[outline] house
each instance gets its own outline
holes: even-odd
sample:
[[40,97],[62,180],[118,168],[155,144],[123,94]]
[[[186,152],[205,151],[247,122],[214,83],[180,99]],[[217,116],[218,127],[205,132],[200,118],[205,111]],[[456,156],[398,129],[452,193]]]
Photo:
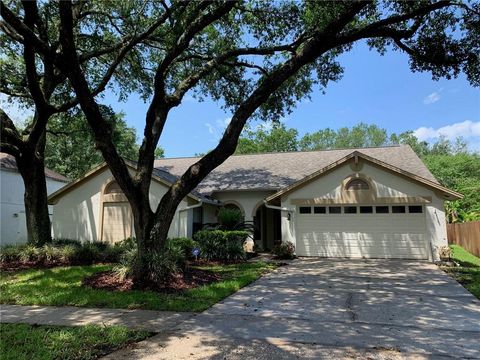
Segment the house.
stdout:
[[[15,158],[7,153],[0,153],[0,186],[1,190],[0,201],[0,245],[23,243],[27,241],[27,234],[24,200],[24,184],[21,176],[17,168]],[[49,169],[45,168],[45,172],[47,187],[47,193],[50,194],[64,186],[70,180],[64,176]],[[52,214],[52,207],[49,205],[49,213]]]
[[[290,241],[295,245],[297,256],[310,256],[372,258],[437,259],[439,247],[447,245],[444,201],[460,199],[461,195],[442,186],[408,145],[370,148],[258,154],[232,156],[210,174],[180,205],[170,228],[169,236],[192,236],[193,232],[204,224],[216,222],[216,213],[220,206],[236,208],[242,212],[244,220],[255,223],[254,241],[259,248],[271,249],[277,241]],[[133,235],[132,218],[126,199],[106,166],[102,164],[82,178],[51,194],[50,201],[54,205],[53,230],[56,237],[76,238],[85,241],[117,241]],[[151,204],[154,209],[168,186],[199,158],[156,159],[151,190]]]

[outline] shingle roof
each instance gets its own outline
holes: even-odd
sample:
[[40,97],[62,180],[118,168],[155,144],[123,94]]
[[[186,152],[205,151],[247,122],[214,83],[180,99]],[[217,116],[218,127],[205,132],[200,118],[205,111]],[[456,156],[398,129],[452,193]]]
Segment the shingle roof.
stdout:
[[[354,151],[357,151],[408,172],[439,184],[438,182],[414,152],[408,145],[378,147],[354,149],[343,149],[301,152],[268,153],[247,155],[235,155],[230,157],[221,165],[209,174],[196,189],[199,193],[210,194],[215,191],[236,190],[279,190],[341,159]],[[174,176],[179,177],[186,171],[188,167],[197,161],[199,157],[191,157],[187,158],[170,158],[156,160],[154,165],[157,170],[162,170]]]
[[[4,153],[0,153],[0,168],[3,168],[18,171],[15,158],[11,155]],[[45,176],[52,179],[63,182],[68,182],[71,180],[66,177],[54,171],[47,168],[45,168]]]

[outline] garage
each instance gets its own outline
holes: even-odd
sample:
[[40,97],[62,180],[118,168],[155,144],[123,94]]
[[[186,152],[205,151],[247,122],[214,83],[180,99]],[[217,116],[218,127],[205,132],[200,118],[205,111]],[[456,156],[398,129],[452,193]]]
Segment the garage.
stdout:
[[297,255],[306,256],[368,258],[428,259],[428,244],[426,238],[426,222],[425,211],[422,205],[410,204],[412,205],[382,205],[302,206],[297,207]]

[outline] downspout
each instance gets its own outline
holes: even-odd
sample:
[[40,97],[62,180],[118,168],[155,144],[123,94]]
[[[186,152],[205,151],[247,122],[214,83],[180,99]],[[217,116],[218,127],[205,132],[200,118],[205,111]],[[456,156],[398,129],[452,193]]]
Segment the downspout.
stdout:
[[265,207],[271,209],[283,211],[286,211],[290,213],[295,213],[295,210],[290,209],[278,206],[270,205],[267,202],[267,200],[263,200]]
[[[200,207],[203,205],[203,201],[198,201],[200,202],[194,205],[188,206],[178,211],[178,220],[177,233],[177,237],[180,237],[180,233],[181,217],[181,212],[190,210],[196,208]],[[186,237],[187,233],[185,236]]]

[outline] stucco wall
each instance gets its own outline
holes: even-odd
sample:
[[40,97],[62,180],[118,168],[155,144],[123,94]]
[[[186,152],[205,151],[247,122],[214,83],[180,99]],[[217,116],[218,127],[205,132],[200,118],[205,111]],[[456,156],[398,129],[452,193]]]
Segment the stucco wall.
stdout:
[[[81,241],[99,241],[101,237],[101,216],[102,212],[101,193],[103,186],[113,180],[113,176],[108,168],[97,173],[64,194],[53,207],[53,219],[52,224],[54,238],[64,238],[77,239]],[[169,237],[186,236],[188,230],[187,225],[188,211],[182,211],[179,216],[179,211],[187,206],[187,202],[185,199],[178,208],[169,231]],[[150,204],[154,210],[167,190],[166,186],[157,182],[152,180],[150,191]]]
[[[432,198],[431,202],[425,204],[426,227],[426,236],[429,243],[430,251],[434,255],[429,255],[430,260],[437,259],[438,255],[436,251],[437,247],[447,245],[446,227],[443,200],[431,189],[413,181],[396,175],[390,172],[373,165],[364,162],[359,173],[369,177],[373,184],[377,197],[387,198],[416,197],[423,197]],[[282,207],[287,208],[291,210],[290,220],[288,220],[288,211],[282,211],[282,239],[285,241],[290,241],[295,244],[296,240],[295,231],[296,205],[291,203],[302,199],[323,199],[340,200],[342,196],[342,183],[344,179],[356,173],[352,169],[348,163],[339,167],[333,171],[302,187],[285,195],[282,199]]]
[[[24,185],[22,177],[18,172],[12,170],[0,169],[0,199],[1,203],[0,214],[0,245],[20,243],[25,243],[27,240],[27,234],[25,213],[24,200]],[[47,194],[50,194],[65,185],[66,183],[47,178]],[[52,214],[52,207],[49,205],[49,213]]]

